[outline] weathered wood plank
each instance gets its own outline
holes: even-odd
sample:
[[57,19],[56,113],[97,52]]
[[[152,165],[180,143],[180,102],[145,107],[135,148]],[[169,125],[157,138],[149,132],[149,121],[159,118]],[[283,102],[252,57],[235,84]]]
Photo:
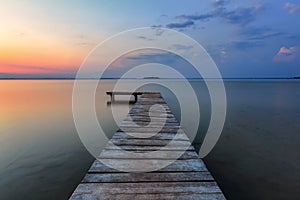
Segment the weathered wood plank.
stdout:
[[162,194],[166,193],[169,194],[171,193],[177,196],[181,193],[188,194],[220,194],[221,191],[215,182],[150,182],[148,183],[89,183],[79,184],[76,190],[73,194],[71,198],[76,199],[90,198],[99,199],[109,197],[113,198],[115,195],[120,194],[120,198],[122,194]]
[[[147,113],[150,112],[150,107],[151,109],[151,114],[153,113],[168,114],[172,114],[171,110],[167,107],[166,106],[162,106],[162,105],[158,107],[158,106],[155,107],[150,105],[144,106],[146,105],[141,105],[138,107],[133,107],[130,111],[131,113],[136,112],[140,113],[145,112]],[[163,108],[165,109],[160,109]]]
[[154,123],[156,122],[149,124],[150,123],[146,124],[145,125],[145,126],[138,124],[134,122],[123,122],[120,124],[120,128],[122,129],[129,128],[138,128],[145,129],[143,128],[152,129],[158,128],[171,129],[169,128],[175,129],[175,128],[179,129],[181,127],[177,124],[171,123],[172,124],[168,123]]
[[[163,150],[172,151],[181,151],[186,149],[186,147],[184,146],[169,146],[162,149],[161,146],[142,146],[126,145],[118,146],[112,145],[108,145],[103,149],[108,149],[115,150],[120,149],[120,148],[127,151],[158,151],[156,150],[165,151]],[[189,146],[186,151],[195,151],[195,150],[193,146]]]
[[171,126],[177,127],[179,128],[180,126],[178,122],[174,122],[158,121],[151,121],[147,122],[143,121],[129,121],[125,120],[121,122],[120,126],[123,127],[129,126],[134,127],[165,127],[173,127]]
[[169,140],[154,140],[136,139],[111,139],[108,144],[108,145],[113,144],[119,146],[125,145],[138,146],[167,146],[165,145],[174,146],[185,146],[187,147],[191,145],[190,141],[184,141],[172,140],[172,144]]
[[[166,118],[171,117],[169,118],[174,118],[174,115],[169,111],[164,112],[152,111],[151,114],[152,117],[161,117]],[[135,109],[137,110],[132,110],[128,113],[129,115],[144,116],[149,116],[149,111],[142,109],[144,110],[140,109],[139,110]]]
[[86,174],[86,175],[82,181],[82,183],[94,183],[98,182],[105,183],[118,183],[141,182],[179,182],[190,181],[188,182],[197,181],[214,181],[213,177],[211,176],[210,172],[206,171],[202,171],[204,172],[174,172],[160,173],[156,172],[146,173],[96,173],[90,173]]
[[[139,105],[141,106],[133,107],[130,111],[130,113],[134,113],[135,112],[139,113],[146,112],[148,113],[150,110],[150,106],[151,108],[151,113],[166,113],[172,115],[172,113],[170,109],[166,106],[156,106],[156,107],[150,105],[144,106],[146,105]],[[165,108],[163,109],[161,109],[161,107]]]
[[[110,150],[104,149],[101,153],[99,157],[101,159],[168,159],[166,160],[174,159],[196,159],[198,158],[198,154],[194,151],[176,151],[178,152],[172,151],[165,151],[153,152],[153,154],[150,154],[143,151],[144,152],[131,152],[131,153],[123,151],[117,150]],[[182,155],[179,158],[178,155]]]
[[173,118],[162,118],[150,117],[152,118],[148,117],[142,117],[138,118],[134,116],[130,116],[126,117],[123,121],[128,123],[131,122],[144,122],[144,123],[148,122],[149,124],[149,122],[164,123],[169,123],[171,124],[176,123],[180,123]]
[[151,122],[149,121],[157,122],[161,122],[174,123],[178,123],[178,121],[174,118],[168,118],[152,117],[151,118],[148,116],[146,117],[144,116],[128,115],[125,119],[124,117],[124,121],[130,121],[137,122],[135,121],[142,122]]
[[[168,118],[166,119],[170,118],[175,119],[174,116],[175,115],[169,114],[159,114],[155,115],[152,115],[151,118],[161,118],[163,119]],[[137,113],[131,113],[129,112],[127,116],[143,117],[148,117],[149,119],[149,113],[145,112]]]
[[142,104],[146,102],[147,103],[153,103],[151,104],[158,102],[166,103],[161,97],[159,98],[156,97],[152,98],[145,98],[141,96],[139,101],[138,104]]
[[[167,104],[167,103],[162,100],[163,101],[139,101],[139,102],[135,104],[134,109],[148,109],[148,111],[150,107],[155,108],[160,108],[161,106],[168,110],[170,110],[170,109]],[[163,111],[162,109],[161,111]]]
[[[183,172],[188,171],[186,172],[204,171],[208,171],[205,165],[202,160],[198,159],[192,159],[188,160],[176,160],[171,164],[163,168],[156,171],[157,172]],[[104,164],[100,161],[96,160],[92,165],[88,172],[93,173],[106,173],[117,172],[121,172],[117,170],[109,167]],[[123,160],[119,159],[114,161],[115,164],[125,164],[128,168],[128,172],[132,169],[136,169],[136,166],[129,160]],[[143,162],[146,163],[150,165],[157,165],[157,162],[158,164],[160,160],[142,160],[139,162]]]
[[[167,200],[172,200],[176,199],[185,200],[224,200],[225,198],[222,193],[211,193],[207,194],[187,193],[168,193],[156,194],[158,193],[153,194],[149,193],[145,194],[140,194],[136,193],[138,194],[114,194],[112,199],[112,195],[108,195],[106,196],[102,195],[101,198],[103,200],[109,200],[113,199],[117,200],[131,200],[135,199],[142,200],[150,200],[148,199],[155,200],[162,200],[160,199]],[[73,197],[73,199],[80,200],[94,199],[96,198],[92,195],[79,195],[75,197]]]
[[179,130],[181,130],[177,127],[170,127],[172,126],[166,127],[157,127],[155,128],[160,128],[155,130],[154,127],[126,127],[122,126],[118,131],[119,132],[138,132],[142,133],[140,132],[149,133],[175,133]]
[[151,133],[141,133],[133,132],[129,133],[121,132],[116,132],[113,136],[112,138],[115,139],[135,139],[140,138],[152,140],[178,140],[189,141],[189,139],[185,134],[181,133],[159,133],[153,136],[153,134]]

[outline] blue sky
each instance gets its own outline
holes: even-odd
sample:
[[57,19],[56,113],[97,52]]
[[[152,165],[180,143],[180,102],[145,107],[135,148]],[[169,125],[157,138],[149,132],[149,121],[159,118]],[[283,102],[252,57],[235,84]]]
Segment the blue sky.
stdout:
[[[68,0],[64,1],[53,0],[45,1],[32,0],[22,1],[12,0],[10,1],[0,1],[0,16],[2,21],[0,31],[0,42],[4,44],[0,50],[2,55],[0,59],[0,77],[72,77],[85,57],[93,47],[110,36],[124,30],[141,27],[150,26],[170,28],[184,33],[198,41],[210,54],[218,66],[223,77],[230,78],[265,77],[287,77],[300,76],[300,0],[246,0],[242,1],[232,0],[166,0],[162,1],[154,0],[149,1],[143,0],[125,0],[119,1],[113,0],[91,1]],[[149,62],[153,59],[164,64],[174,63],[171,55],[160,52],[150,53],[147,57],[144,52],[139,55],[143,58],[143,62]],[[181,65],[183,71],[185,65]],[[49,60],[48,64],[45,60]]]

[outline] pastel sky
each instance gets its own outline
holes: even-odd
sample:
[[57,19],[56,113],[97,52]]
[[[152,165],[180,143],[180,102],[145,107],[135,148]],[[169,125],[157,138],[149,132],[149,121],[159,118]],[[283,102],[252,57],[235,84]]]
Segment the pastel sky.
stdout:
[[[129,29],[149,26],[170,28],[184,33],[198,41],[205,48],[215,61],[223,77],[230,78],[265,77],[287,77],[300,76],[300,0],[245,0],[241,1],[235,0],[179,0],[97,0],[92,1],[80,0],[22,0],[12,0],[6,1],[0,0],[0,78],[21,77],[28,77],[37,78],[46,77],[51,78],[74,77],[79,67],[89,52],[98,44],[110,36]],[[133,55],[146,62],[156,61],[165,64],[174,63],[173,56],[164,52],[144,52]],[[111,76],[118,74],[117,69],[123,66],[119,66],[109,72]],[[184,70],[185,66],[182,62],[180,67]],[[134,56],[130,55],[130,60]]]

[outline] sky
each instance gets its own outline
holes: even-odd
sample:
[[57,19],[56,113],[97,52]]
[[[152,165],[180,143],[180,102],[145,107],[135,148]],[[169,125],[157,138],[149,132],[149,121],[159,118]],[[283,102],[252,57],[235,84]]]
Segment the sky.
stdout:
[[[8,1],[0,0],[0,78],[74,78],[81,64],[95,46],[111,36],[125,30],[142,27],[167,28],[182,32],[197,41],[206,49],[217,65],[223,78],[271,78],[300,76],[300,0],[200,0],[121,0],[94,0],[89,1],[83,0],[22,0],[12,0]],[[188,77],[192,77],[189,67],[175,55],[165,52],[142,51],[122,57],[124,61],[129,60],[133,62],[115,62],[107,74],[112,77],[118,77],[119,73],[127,68],[126,63],[133,64],[156,62],[173,66],[186,72]],[[128,42],[137,42],[133,40]]]

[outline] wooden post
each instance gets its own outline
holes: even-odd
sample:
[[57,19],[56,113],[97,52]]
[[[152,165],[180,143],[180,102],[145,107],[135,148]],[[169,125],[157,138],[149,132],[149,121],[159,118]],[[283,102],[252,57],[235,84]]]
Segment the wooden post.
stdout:
[[111,102],[115,102],[115,94],[113,93],[111,93]]
[[136,103],[138,99],[138,95],[134,93],[134,99],[135,97],[134,103]]

